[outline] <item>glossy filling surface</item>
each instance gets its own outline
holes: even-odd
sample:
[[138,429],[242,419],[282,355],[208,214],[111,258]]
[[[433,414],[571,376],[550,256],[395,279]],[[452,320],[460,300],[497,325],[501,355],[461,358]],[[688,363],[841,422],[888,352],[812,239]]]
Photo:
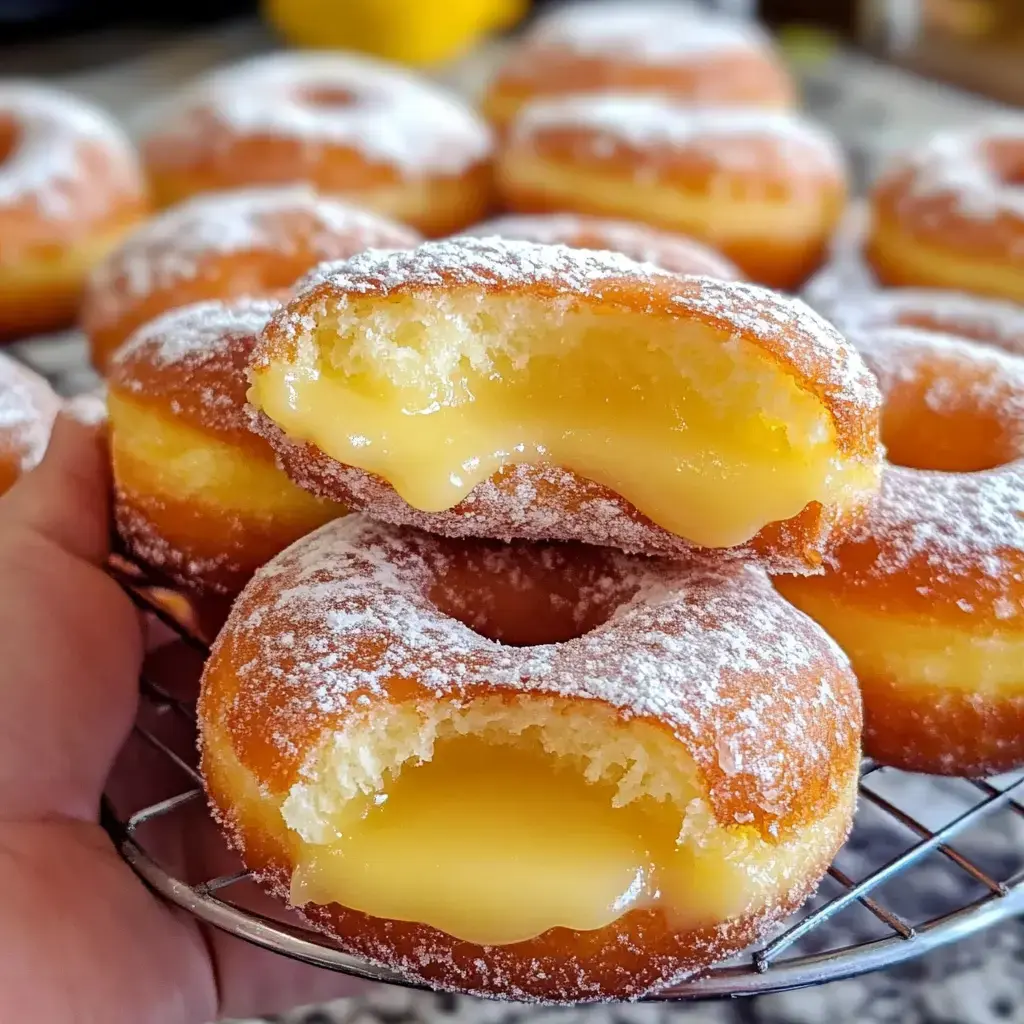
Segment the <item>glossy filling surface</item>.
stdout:
[[[677,801],[640,793],[623,800],[620,782],[585,771],[577,756],[547,753],[535,729],[514,737],[451,735],[439,741],[426,763],[411,762],[385,779],[382,790],[344,802],[330,817],[327,842],[303,844],[296,856],[291,885],[292,903],[334,903],[378,917],[424,923],[467,941],[489,946],[521,942],[558,927],[588,931],[605,927],[633,909],[657,908],[674,929],[699,928],[765,905],[821,856],[820,838],[835,833],[848,809],[844,804],[806,831],[807,842],[767,844],[750,827],[723,828],[713,823],[700,797],[681,808]],[[301,815],[294,805],[285,804],[285,819]]]
[[294,440],[309,441],[338,462],[380,475],[413,507],[426,511],[449,510],[504,466],[518,463],[555,464],[612,489],[661,527],[698,544],[717,548],[746,542],[769,522],[795,517],[809,502],[841,503],[873,486],[874,469],[835,459],[835,430],[825,407],[749,345],[699,323],[600,311],[575,303],[552,312],[526,300],[480,300],[457,295],[430,300],[402,297],[371,303],[350,301],[343,318],[328,315],[314,334],[302,337],[294,362],[276,361],[256,374],[248,397]]

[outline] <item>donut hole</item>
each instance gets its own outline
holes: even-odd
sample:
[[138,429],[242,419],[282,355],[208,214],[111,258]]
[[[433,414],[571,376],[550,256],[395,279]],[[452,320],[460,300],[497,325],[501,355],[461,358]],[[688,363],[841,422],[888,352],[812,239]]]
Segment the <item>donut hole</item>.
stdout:
[[996,175],[1005,186],[1017,188],[1024,188],[1024,147],[1018,140],[1002,139],[990,140],[987,147],[987,158]]
[[766,843],[755,829],[720,826],[707,806],[704,786],[691,758],[669,731],[641,719],[626,719],[598,701],[570,702],[560,696],[492,696],[461,703],[389,704],[330,739],[281,805],[282,820],[302,839],[290,886],[295,905],[336,903],[378,918],[426,923],[462,940],[489,945],[525,941],[558,927],[588,932],[605,927],[632,910],[660,909],[673,926],[686,929],[724,918],[765,901],[763,886],[785,875],[766,868],[806,857],[791,844]]
[[0,167],[12,158],[19,143],[20,132],[14,119],[0,115]]
[[303,90],[300,95],[300,99],[305,105],[326,110],[339,110],[353,106],[357,101],[357,94],[351,90],[337,86],[315,86]]
[[1021,455],[1021,429],[1005,411],[1009,393],[984,367],[971,368],[959,362],[953,366],[935,365],[900,383],[887,395],[882,417],[881,434],[890,464],[914,469],[958,473],[978,472],[1003,466]]
[[618,607],[635,595],[638,584],[623,575],[612,556],[595,546],[568,544],[535,545],[516,543],[506,546],[484,544],[468,546],[464,557],[447,568],[428,595],[440,612],[459,621],[483,637],[509,646],[522,647],[562,643],[582,636],[608,621]]

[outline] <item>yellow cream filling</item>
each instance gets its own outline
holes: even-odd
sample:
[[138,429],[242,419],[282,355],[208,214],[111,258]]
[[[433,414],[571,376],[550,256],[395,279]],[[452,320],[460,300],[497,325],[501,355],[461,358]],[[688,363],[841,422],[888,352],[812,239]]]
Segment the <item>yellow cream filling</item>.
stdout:
[[855,673],[864,679],[892,679],[904,684],[999,696],[1010,690],[1024,692],[1024,633],[1011,630],[970,631],[970,615],[964,613],[965,629],[956,629],[945,623],[927,622],[900,615],[873,613],[850,605],[825,594],[813,594],[814,584],[806,585],[800,580],[778,579],[777,586],[786,597],[823,626],[849,656]]
[[351,300],[342,315],[326,316],[314,333],[301,338],[294,363],[275,362],[254,374],[248,398],[294,439],[310,441],[335,461],[381,475],[413,507],[427,511],[448,510],[504,466],[523,463],[561,465],[622,495],[658,525],[697,544],[721,548],[746,542],[768,523],[797,515],[811,501],[846,504],[874,486],[874,468],[835,459],[835,429],[824,405],[753,348],[699,323],[569,305],[552,312],[528,300],[492,297],[483,307],[476,296]]
[[845,833],[855,795],[856,766],[851,763],[848,789],[823,818],[778,842],[768,842],[745,820],[723,825],[714,818],[703,796],[696,768],[671,734],[641,721],[624,725],[610,709],[555,699],[508,702],[490,697],[462,709],[443,704],[419,710],[400,704],[380,712],[369,731],[356,725],[330,737],[279,805],[293,864],[291,899],[295,905],[335,903],[376,917],[427,924],[465,941],[488,945],[521,942],[558,927],[587,931],[603,928],[634,909],[656,909],[675,930],[698,928],[761,910],[822,869]]

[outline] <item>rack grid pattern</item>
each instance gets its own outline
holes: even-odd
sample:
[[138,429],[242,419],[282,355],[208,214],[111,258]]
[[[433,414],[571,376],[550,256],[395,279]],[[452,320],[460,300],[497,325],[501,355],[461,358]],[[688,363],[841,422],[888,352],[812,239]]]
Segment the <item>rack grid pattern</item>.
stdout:
[[[975,795],[970,806],[931,829],[879,791],[878,779],[899,773],[866,760],[861,770],[858,830],[860,814],[869,805],[913,839],[908,847],[856,880],[834,865],[828,873],[840,892],[799,912],[769,941],[739,959],[682,982],[650,998],[658,1000],[690,1000],[781,991],[848,977],[906,961],[1024,912],[1024,848],[1018,863],[1007,877],[995,877],[959,850],[953,841],[1001,810],[1024,819],[1024,776],[1003,788],[981,779],[964,780]],[[149,848],[144,836],[147,826],[158,820],[189,828],[183,812],[191,805],[204,805],[205,798],[200,773],[141,720],[134,725],[137,737],[173,766],[180,779],[180,791],[119,818],[106,800],[103,821],[126,861],[158,893],[206,922],[254,944],[307,963],[375,981],[416,987],[403,976],[339,950],[328,937],[305,927],[258,913],[233,896],[252,876],[244,869],[191,884],[175,876]],[[939,856],[970,879],[983,894],[923,921],[912,922],[888,905],[878,890],[897,879],[906,880],[930,857]],[[205,654],[207,649],[133,566],[115,557],[109,569],[139,606],[155,615],[198,652]],[[815,952],[800,952],[800,943],[858,905],[883,926],[883,937],[849,943],[829,943]],[[194,730],[195,708],[144,674],[140,681],[143,704]]]

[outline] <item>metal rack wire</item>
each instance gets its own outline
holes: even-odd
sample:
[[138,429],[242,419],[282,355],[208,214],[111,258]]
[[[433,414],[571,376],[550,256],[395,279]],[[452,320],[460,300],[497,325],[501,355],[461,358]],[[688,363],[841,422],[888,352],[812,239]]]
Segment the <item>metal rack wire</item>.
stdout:
[[[883,793],[877,783],[882,777],[902,774],[866,761],[862,768],[856,838],[862,814],[870,807],[908,837],[909,845],[856,880],[835,865],[828,872],[837,894],[820,900],[788,921],[784,930],[745,956],[659,993],[651,999],[679,1001],[756,994],[802,987],[848,977],[900,963],[970,935],[1024,911],[1024,839],[1012,870],[997,878],[952,844],[1000,813],[1019,817],[1024,836],[1024,776],[1001,787],[985,780],[961,780],[973,795],[967,807],[931,829]],[[102,819],[123,857],[149,886],[164,897],[211,925],[245,940],[294,959],[366,979],[412,987],[417,985],[400,975],[341,951],[326,937],[301,925],[265,916],[234,897],[252,877],[243,869],[192,883],[176,876],[150,847],[145,832],[154,822],[175,823],[176,828],[192,827],[184,810],[205,804],[200,773],[140,719],[134,728],[138,738],[174,767],[182,782],[174,793],[120,817],[106,800]],[[978,890],[978,895],[922,920],[910,920],[891,906],[881,891],[896,879],[905,885],[929,858],[941,858]],[[152,586],[130,564],[114,558],[110,570],[137,603],[172,628],[185,643],[205,654],[205,644],[166,602],[166,593]],[[195,709],[144,673],[141,682],[143,705],[194,731]],[[850,942],[828,941],[826,926],[859,907],[870,915],[881,930],[881,936]],[[812,935],[817,949],[805,949]]]

